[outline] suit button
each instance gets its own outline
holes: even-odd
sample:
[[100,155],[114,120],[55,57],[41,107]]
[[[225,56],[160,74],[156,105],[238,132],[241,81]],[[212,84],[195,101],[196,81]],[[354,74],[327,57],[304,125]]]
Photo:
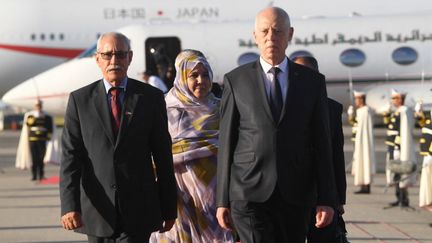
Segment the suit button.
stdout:
[[113,190],[117,190],[118,188],[119,187],[115,184],[112,184],[111,187]]

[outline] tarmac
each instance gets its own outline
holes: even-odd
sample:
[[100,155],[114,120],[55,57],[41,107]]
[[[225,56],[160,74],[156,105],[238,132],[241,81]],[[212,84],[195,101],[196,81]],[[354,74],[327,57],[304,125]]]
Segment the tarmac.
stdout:
[[[60,207],[58,177],[59,165],[46,165],[46,180],[41,183],[36,183],[30,180],[30,172],[17,169],[14,166],[17,145],[19,137],[19,131],[0,131],[0,243],[47,243],[86,242],[87,236],[65,230],[60,225]],[[376,138],[375,142],[379,173],[375,175],[370,194],[364,195],[353,194],[357,189],[352,183],[354,178],[347,172],[347,201],[344,217],[348,232],[348,240],[353,243],[386,242],[392,243],[405,242],[432,242],[432,229],[429,225],[432,221],[432,213],[418,208],[418,183],[413,187],[409,189],[409,196],[412,209],[405,209],[398,207],[382,209],[395,199],[393,187],[386,190],[385,178],[383,173],[385,152],[384,139],[384,129],[375,129]],[[353,146],[349,139],[350,134],[349,127],[344,127],[345,139],[345,153],[347,170],[349,172]]]

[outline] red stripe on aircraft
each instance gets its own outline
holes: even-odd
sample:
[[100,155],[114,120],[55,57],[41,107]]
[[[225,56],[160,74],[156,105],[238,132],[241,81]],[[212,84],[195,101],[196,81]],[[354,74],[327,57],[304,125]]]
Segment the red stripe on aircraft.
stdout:
[[72,49],[58,48],[36,47],[23,46],[15,45],[10,45],[0,44],[0,48],[11,50],[28,53],[41,55],[50,56],[56,57],[71,58],[75,57],[85,50],[83,49]]
[[39,99],[44,100],[42,99],[58,98],[65,97],[69,95],[70,94],[65,92],[63,93],[57,93],[45,95],[33,96],[20,97],[17,99],[12,99],[15,100],[34,100]]

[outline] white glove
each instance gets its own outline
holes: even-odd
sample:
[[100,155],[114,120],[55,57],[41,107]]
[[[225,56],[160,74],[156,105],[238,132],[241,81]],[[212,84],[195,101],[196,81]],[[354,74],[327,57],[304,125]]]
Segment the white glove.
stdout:
[[347,113],[350,117],[351,116],[354,114],[354,108],[351,104],[348,108]]
[[389,113],[391,112],[392,105],[390,103],[386,103],[388,104],[384,105],[382,110],[384,111],[382,112]]
[[414,109],[416,113],[418,113],[422,111],[422,102],[420,102],[422,101],[418,102],[415,104],[415,108]]

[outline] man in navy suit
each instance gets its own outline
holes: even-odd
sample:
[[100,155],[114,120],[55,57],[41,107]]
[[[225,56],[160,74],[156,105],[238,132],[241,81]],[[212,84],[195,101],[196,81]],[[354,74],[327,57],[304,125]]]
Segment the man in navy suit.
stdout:
[[288,15],[282,8],[270,7],[261,11],[256,18],[254,36],[260,52],[260,60],[243,65],[226,74],[224,80],[224,88],[221,105],[220,144],[218,156],[217,209],[217,217],[221,227],[238,230],[242,243],[259,242],[304,242],[310,218],[312,206],[316,205],[317,227],[323,227],[331,223],[334,212],[332,208],[336,203],[330,141],[328,106],[324,76],[306,67],[294,63],[286,57],[285,51],[294,33]]
[[133,55],[128,38],[118,33],[106,33],[99,38],[97,46],[96,60],[104,78],[71,93],[66,111],[62,142],[63,150],[60,173],[61,223],[65,229],[77,231],[88,235],[89,242],[106,243],[122,242],[135,243],[148,241],[150,233],[157,230],[164,231],[171,229],[176,217],[176,189],[171,150],[171,140],[168,132],[166,110],[162,92],[151,86],[127,77],[127,71]]

